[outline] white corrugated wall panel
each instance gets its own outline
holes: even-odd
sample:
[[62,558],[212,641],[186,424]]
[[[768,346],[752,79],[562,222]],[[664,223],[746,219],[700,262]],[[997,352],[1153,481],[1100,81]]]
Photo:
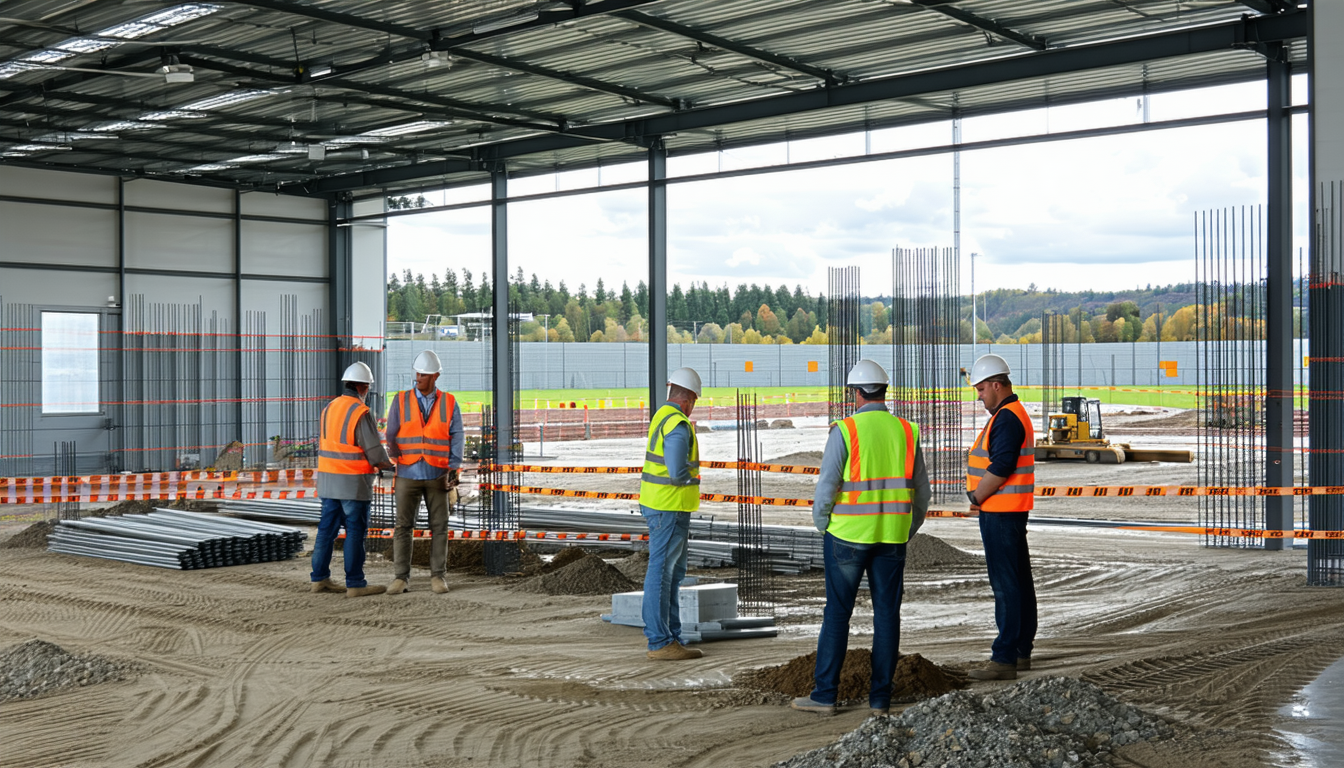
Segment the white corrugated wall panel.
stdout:
[[128,267],[213,272],[234,272],[234,222],[229,219],[176,215],[128,212],[125,217],[126,239],[126,263]]
[[0,201],[0,261],[27,263],[113,267],[117,266],[117,214],[116,210]]
[[243,220],[242,225],[242,264],[244,273],[326,278],[328,271],[327,231],[325,225]]

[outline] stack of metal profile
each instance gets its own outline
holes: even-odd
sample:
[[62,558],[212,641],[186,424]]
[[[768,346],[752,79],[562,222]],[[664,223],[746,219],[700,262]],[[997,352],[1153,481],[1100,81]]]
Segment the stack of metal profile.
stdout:
[[48,551],[113,560],[151,566],[186,570],[291,559],[302,549],[306,532],[283,526],[169,509],[159,509],[148,514],[61,521],[48,539]]

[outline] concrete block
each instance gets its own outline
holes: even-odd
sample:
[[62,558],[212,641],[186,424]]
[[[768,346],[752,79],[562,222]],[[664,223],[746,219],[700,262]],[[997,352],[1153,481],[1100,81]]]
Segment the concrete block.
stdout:
[[[681,619],[683,626],[737,618],[737,584],[698,584],[680,588],[679,597]],[[635,626],[644,626],[641,619],[643,591],[613,594],[612,600],[611,622]]]

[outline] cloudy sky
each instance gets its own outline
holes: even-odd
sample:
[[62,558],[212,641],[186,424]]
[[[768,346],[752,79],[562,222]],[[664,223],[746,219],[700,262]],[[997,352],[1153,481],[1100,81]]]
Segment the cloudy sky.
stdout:
[[[961,157],[962,292],[970,293],[970,255],[975,252],[976,289],[999,287],[1113,290],[1192,280],[1195,213],[1223,207],[1262,204],[1265,198],[1265,128],[1262,120],[1236,123],[964,152]],[[683,283],[801,285],[812,293],[825,292],[827,266],[860,266],[864,295],[890,292],[892,247],[951,247],[953,243],[953,158],[945,155],[669,184],[669,281]],[[634,285],[646,276],[646,196],[643,190],[620,190],[512,204],[509,209],[511,263],[576,292],[579,284]],[[447,269],[489,272],[489,210],[482,208],[392,218],[388,231],[389,270],[444,274]],[[950,122],[924,126],[672,159],[668,175],[675,176],[859,154],[949,143]],[[965,120],[961,135],[965,142],[1142,122],[1142,104],[1133,98]],[[1147,105],[1151,121],[1264,108],[1263,83],[1154,96]],[[523,194],[641,179],[643,164],[512,181],[511,194]],[[1305,116],[1297,117],[1295,135],[1297,242],[1305,247]],[[432,204],[482,198],[483,188],[428,196]]]

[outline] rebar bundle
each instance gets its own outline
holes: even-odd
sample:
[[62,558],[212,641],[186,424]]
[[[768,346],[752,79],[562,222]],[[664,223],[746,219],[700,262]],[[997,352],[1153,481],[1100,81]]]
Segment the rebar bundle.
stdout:
[[1042,422],[1039,434],[1043,436],[1050,436],[1049,415],[1061,412],[1063,387],[1063,354],[1067,317],[1048,310],[1042,314],[1042,381],[1041,385],[1042,399]]
[[[772,571],[762,532],[762,508],[760,504],[738,502],[737,548],[732,552],[737,571],[739,611],[744,616],[773,615]],[[756,396],[738,391],[736,395],[737,449],[737,494],[743,497],[758,497],[762,495],[762,472],[759,466],[764,459],[759,441],[757,401]]]
[[302,548],[306,534],[302,531],[266,523],[211,516],[179,510],[159,509],[147,514],[60,521],[49,537],[48,551],[122,561],[138,564],[184,570],[292,559]]
[[829,389],[829,417],[832,422],[848,417],[854,412],[854,405],[846,389],[845,382],[849,372],[859,359],[860,319],[860,273],[858,267],[832,267],[828,269],[827,326]]
[[964,476],[959,368],[960,315],[959,264],[953,249],[898,249],[893,249],[892,363],[889,399],[896,414],[919,425],[921,450],[933,489],[933,500],[942,502],[960,497]]
[[[1331,182],[1322,186],[1318,193],[1313,249],[1310,266],[1309,302],[1310,354],[1310,443],[1309,475],[1312,486],[1344,485],[1344,369],[1344,267],[1344,182]],[[1344,587],[1344,540],[1311,539],[1308,543],[1308,584]],[[1344,531],[1344,495],[1312,495],[1309,502],[1308,521],[1310,528],[1317,531]]]
[[[510,316],[507,323],[513,398],[511,403],[494,403],[494,411],[504,408],[512,409],[511,428],[509,434],[501,434],[497,426],[500,421],[490,412],[488,429],[483,419],[481,447],[483,465],[487,452],[492,463],[505,452],[511,461],[522,455],[521,437],[520,364],[520,323],[517,317]],[[520,495],[515,492],[496,492],[479,494],[479,520],[483,530],[506,531],[518,530],[519,524]],[[519,548],[514,542],[486,542],[483,553],[486,574],[496,576],[516,572],[521,564]],[[489,472],[481,474],[481,482],[517,486],[521,480],[516,473]],[[501,451],[501,446],[508,447],[509,451]]]
[[[1266,345],[1264,330],[1266,312],[1264,238],[1261,210],[1257,207],[1204,212],[1196,216],[1196,265],[1197,339],[1200,343],[1199,368],[1199,440],[1202,486],[1256,486],[1265,484],[1264,464]],[[1222,528],[1264,529],[1264,498],[1252,496],[1200,496],[1200,525]],[[1263,546],[1260,538],[1229,536],[1204,536],[1206,546],[1250,548]]]
[[[75,441],[62,441],[57,444],[54,452],[56,456],[56,475],[70,477],[78,474],[77,463],[77,449]],[[78,500],[56,502],[57,519],[78,519],[80,515],[81,505]]]

